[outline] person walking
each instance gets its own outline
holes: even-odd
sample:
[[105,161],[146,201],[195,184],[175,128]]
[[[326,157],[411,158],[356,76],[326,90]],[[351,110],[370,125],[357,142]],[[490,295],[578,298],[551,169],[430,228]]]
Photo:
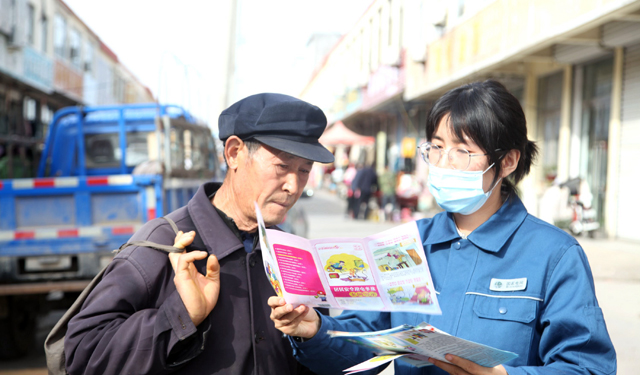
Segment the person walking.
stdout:
[[[317,141],[326,126],[326,117],[318,107],[286,95],[266,93],[244,98],[223,111],[219,118],[219,135],[224,144],[224,155],[228,171],[222,184],[210,182],[201,186],[187,205],[167,215],[185,233],[195,232],[192,243],[183,254],[168,259],[166,254],[144,247],[129,247],[118,254],[107,268],[103,278],[88,297],[80,312],[69,323],[65,342],[66,364],[68,374],[301,374],[310,372],[294,359],[288,340],[269,322],[270,309],[266,302],[269,297],[276,295],[264,272],[254,202],[259,206],[266,225],[271,227],[279,224],[301,195],[314,162],[333,162],[333,155]],[[173,243],[174,233],[166,221],[159,218],[148,222],[134,234],[131,240],[147,240],[158,243]]]
[[423,158],[429,165],[428,186],[436,201],[445,211],[417,223],[442,315],[397,312],[349,311],[334,318],[320,315],[303,305],[294,307],[277,297],[269,298],[274,325],[284,333],[301,339],[290,340],[299,361],[318,373],[326,374],[335,373],[372,357],[371,352],[355,344],[329,338],[327,330],[360,332],[381,330],[405,324],[416,325],[423,321],[460,338],[516,353],[518,357],[503,365],[487,368],[458,356],[445,354],[446,362],[430,358],[432,366],[417,368],[401,361],[395,361],[395,374],[492,374],[497,375],[552,374],[616,374],[616,354],[595,294],[593,279],[587,258],[579,243],[567,233],[529,214],[518,196],[515,186],[529,172],[537,151],[535,144],[527,139],[526,119],[518,100],[500,83],[489,80],[468,84],[451,90],[436,101],[428,116],[426,127],[427,142],[419,147]]
[[384,217],[386,221],[390,221],[392,218],[392,214],[395,209],[396,199],[396,187],[397,177],[391,168],[387,165],[382,173],[378,179],[381,196],[381,209],[383,213]]
[[355,200],[353,211],[353,216],[356,220],[360,219],[360,211],[362,210],[362,206],[364,203],[364,213],[363,220],[367,220],[370,211],[369,202],[373,192],[377,187],[378,182],[375,170],[370,165],[364,166],[360,165],[360,168],[356,168],[357,172],[352,182],[352,187]]
[[352,183],[357,173],[357,169],[353,163],[350,163],[346,169],[344,175],[343,182],[345,185],[347,192],[346,196],[347,202],[347,209],[346,216],[349,218],[353,218],[354,207],[356,202],[356,198],[354,197],[354,193],[352,187]]

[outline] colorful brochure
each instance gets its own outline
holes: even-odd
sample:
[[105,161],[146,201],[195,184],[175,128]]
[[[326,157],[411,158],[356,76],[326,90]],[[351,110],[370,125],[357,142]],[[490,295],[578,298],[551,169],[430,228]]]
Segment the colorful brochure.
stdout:
[[441,314],[428,265],[416,223],[410,222],[374,235],[363,238],[327,238],[310,240],[277,230],[266,229],[259,209],[256,203],[256,211],[265,271],[276,293],[295,306],[302,304],[313,307],[333,308],[347,310],[403,311],[431,314]]
[[381,353],[371,359],[344,370],[348,375],[372,369],[396,359],[404,361],[416,367],[422,367],[432,365],[427,358],[434,358],[446,362],[445,354],[452,354],[469,360],[485,367],[493,367],[504,363],[518,357],[516,353],[501,350],[452,336],[424,322],[416,326],[404,325],[387,330],[374,332],[348,332],[330,331],[326,332],[333,338],[339,338],[365,347],[376,353]]

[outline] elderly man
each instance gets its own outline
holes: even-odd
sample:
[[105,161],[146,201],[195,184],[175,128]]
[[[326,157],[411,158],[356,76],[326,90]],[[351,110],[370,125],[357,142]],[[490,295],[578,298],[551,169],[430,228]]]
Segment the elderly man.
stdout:
[[[325,163],[333,161],[333,155],[318,143],[318,139],[326,127],[326,117],[319,108],[292,97],[278,94],[259,94],[241,100],[222,112],[219,121],[220,139],[224,141],[224,154],[228,169],[224,183],[204,183],[187,205],[167,215],[185,232],[195,231],[195,238],[185,253],[176,255],[170,262],[164,253],[144,247],[129,247],[114,259],[101,281],[88,298],[83,308],[70,322],[65,345],[69,374],[166,374],[173,373],[206,374],[296,374],[308,372],[293,359],[288,339],[275,329],[269,318],[271,310],[266,300],[275,294],[264,273],[254,205],[257,201],[267,226],[279,224],[301,195],[314,161]],[[132,239],[172,244],[175,233],[164,220],[154,219],[139,230]]]

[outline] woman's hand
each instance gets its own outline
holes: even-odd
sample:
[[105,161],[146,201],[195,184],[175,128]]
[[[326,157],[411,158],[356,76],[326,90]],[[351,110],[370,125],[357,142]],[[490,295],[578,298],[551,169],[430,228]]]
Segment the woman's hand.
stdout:
[[450,363],[443,362],[433,358],[429,358],[429,362],[433,363],[436,366],[452,375],[508,375],[506,369],[501,365],[494,367],[487,367],[481,366],[473,362],[451,354],[446,354],[445,357]]
[[290,336],[297,336],[305,338],[311,338],[319,331],[320,325],[320,318],[315,310],[303,305],[294,308],[291,304],[287,304],[283,297],[269,297],[268,304],[272,309],[270,317],[274,323],[276,328],[282,332]]

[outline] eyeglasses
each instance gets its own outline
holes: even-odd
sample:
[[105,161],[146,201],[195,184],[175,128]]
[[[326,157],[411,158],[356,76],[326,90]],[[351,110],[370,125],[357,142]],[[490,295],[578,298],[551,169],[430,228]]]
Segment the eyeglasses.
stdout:
[[469,166],[472,157],[489,155],[487,154],[472,154],[465,149],[457,147],[446,150],[430,142],[426,142],[418,146],[423,159],[431,166],[436,166],[444,153],[448,156],[449,165],[454,169],[462,171],[466,170]]

